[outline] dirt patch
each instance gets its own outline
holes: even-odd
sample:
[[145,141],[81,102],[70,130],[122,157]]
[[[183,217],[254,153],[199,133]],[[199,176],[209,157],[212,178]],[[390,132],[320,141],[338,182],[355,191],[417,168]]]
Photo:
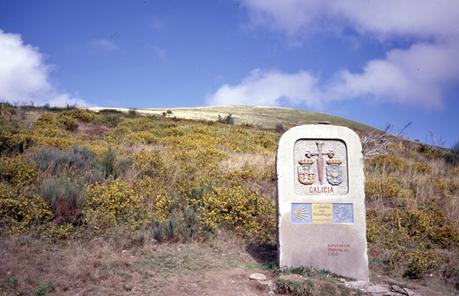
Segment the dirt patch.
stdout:
[[96,125],[91,123],[87,123],[81,122],[78,127],[77,131],[80,133],[92,134],[97,135],[102,135],[109,131],[109,128],[103,125]]
[[18,293],[25,295],[36,295],[40,289],[48,295],[202,295],[260,295],[255,287],[251,286],[248,277],[251,272],[262,270],[263,266],[258,264],[237,244],[226,242],[175,244],[157,244],[153,242],[124,251],[115,244],[100,240],[95,240],[88,243],[74,242],[63,244],[52,244],[27,238],[2,240],[1,244],[0,289],[0,295],[8,295]]
[[[216,239],[205,242],[159,244],[153,241],[147,241],[142,245],[124,249],[129,243],[124,241],[95,239],[89,242],[74,241],[54,243],[28,237],[2,238],[0,242],[0,295],[181,295],[267,295],[267,291],[255,281],[249,279],[249,275],[256,272],[265,274],[273,283],[279,278],[273,271],[271,261],[275,256],[275,250],[261,246],[247,245],[239,240],[230,238]],[[447,292],[433,291],[416,283],[405,283],[386,277],[379,277],[377,282],[408,287],[420,295],[448,295]],[[296,279],[303,277],[296,275],[287,275]],[[318,278],[311,281],[322,281]],[[357,291],[348,291],[352,294]]]

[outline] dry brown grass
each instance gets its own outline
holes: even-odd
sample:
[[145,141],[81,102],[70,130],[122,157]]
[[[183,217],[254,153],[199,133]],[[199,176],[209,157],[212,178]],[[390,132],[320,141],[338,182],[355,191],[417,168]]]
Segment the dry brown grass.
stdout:
[[249,284],[248,275],[252,272],[261,271],[262,265],[258,264],[244,249],[245,245],[238,240],[226,236],[204,243],[197,242],[182,244],[158,244],[152,241],[138,242],[125,240],[93,240],[89,242],[73,241],[56,245],[28,237],[6,239],[1,241],[0,295],[9,295],[17,293],[24,295],[35,295],[40,287],[46,286],[48,294],[61,295],[201,295],[204,291],[222,292],[218,295],[231,295],[251,292],[261,296]]
[[164,145],[160,144],[136,144],[132,145],[119,145],[117,148],[120,153],[131,154],[136,153],[142,151],[146,151],[150,152],[155,151],[163,151],[166,149]]
[[[367,206],[383,211],[388,207],[400,206],[403,208],[423,208],[431,204],[435,204],[444,210],[452,220],[459,226],[459,190],[450,191],[459,185],[459,176],[453,174],[442,159],[424,160],[424,163],[432,170],[429,172],[420,172],[416,170],[414,166],[418,163],[415,159],[404,158],[407,162],[408,168],[395,171],[389,170],[385,168],[372,168],[367,164],[365,172],[367,182],[375,182],[382,191],[387,190],[390,186],[387,180],[395,180],[398,184],[398,194],[393,195],[389,198],[382,196],[373,196],[371,200],[367,200]],[[397,192],[397,188],[393,191]]]
[[256,153],[230,153],[228,159],[224,160],[221,164],[221,169],[224,173],[237,171],[249,167],[256,169],[258,171],[263,171],[273,166],[275,161],[274,154],[269,155],[265,155]]

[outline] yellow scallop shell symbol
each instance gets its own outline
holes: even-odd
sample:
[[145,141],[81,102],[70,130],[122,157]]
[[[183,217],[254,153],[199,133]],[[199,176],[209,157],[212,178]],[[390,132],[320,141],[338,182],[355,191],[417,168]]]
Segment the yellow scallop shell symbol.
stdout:
[[301,220],[302,220],[308,217],[308,210],[304,207],[303,207],[300,206],[295,208],[293,214],[296,219]]

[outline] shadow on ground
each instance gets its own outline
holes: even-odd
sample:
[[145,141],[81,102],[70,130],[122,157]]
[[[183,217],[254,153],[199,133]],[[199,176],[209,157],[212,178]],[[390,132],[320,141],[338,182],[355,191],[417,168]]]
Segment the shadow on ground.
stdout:
[[261,264],[268,265],[271,267],[273,267],[277,266],[277,246],[268,244],[252,243],[251,243],[247,245],[246,250],[250,255],[253,258],[259,263]]

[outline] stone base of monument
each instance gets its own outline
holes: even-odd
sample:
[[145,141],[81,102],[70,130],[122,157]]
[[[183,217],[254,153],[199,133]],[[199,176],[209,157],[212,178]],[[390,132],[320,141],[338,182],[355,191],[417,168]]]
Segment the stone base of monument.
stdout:
[[348,128],[328,125],[305,125],[290,129],[280,138],[277,157],[278,199],[278,257],[280,267],[294,267],[307,266],[326,270],[343,276],[365,281],[369,279],[367,252],[363,160],[361,144],[358,135]]

